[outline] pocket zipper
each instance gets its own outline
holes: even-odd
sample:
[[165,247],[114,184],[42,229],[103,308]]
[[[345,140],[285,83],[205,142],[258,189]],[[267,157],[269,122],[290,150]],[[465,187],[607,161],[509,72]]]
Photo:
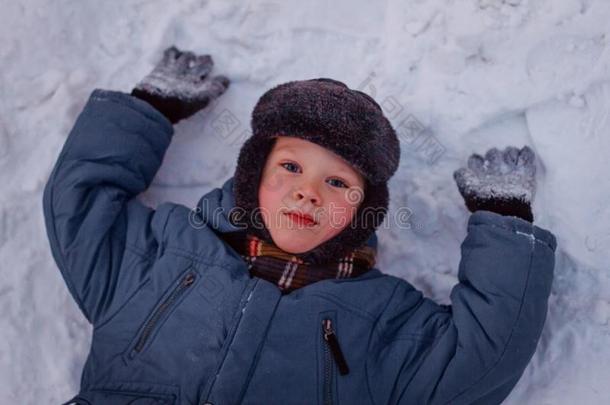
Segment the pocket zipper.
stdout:
[[339,368],[340,375],[345,375],[349,373],[349,369],[341,349],[336,335],[332,325],[332,320],[328,318],[323,320],[323,328],[324,326],[323,335],[324,339],[327,343]]
[[164,313],[170,308],[172,303],[187,289],[192,285],[196,277],[195,273],[191,272],[184,276],[180,282],[171,293],[156,310],[152,316],[147,322],[143,328],[139,338],[133,350],[138,353],[142,351],[155,326],[161,318]]

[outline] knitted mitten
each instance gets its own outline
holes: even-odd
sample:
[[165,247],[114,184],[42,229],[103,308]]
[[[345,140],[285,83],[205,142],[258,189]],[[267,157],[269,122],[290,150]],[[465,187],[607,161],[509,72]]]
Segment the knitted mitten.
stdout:
[[487,151],[484,158],[477,154],[473,154],[469,157],[467,167],[460,168],[452,174],[456,182],[460,193],[463,197],[470,212],[478,210],[487,210],[504,215],[516,216],[533,223],[533,215],[531,209],[531,203],[534,197],[536,187],[535,174],[536,170],[534,162],[535,154],[527,145],[520,149],[510,146],[501,151],[494,147]]
[[173,45],[165,50],[162,59],[147,76],[136,85],[131,94],[149,103],[164,115],[173,123],[190,116],[203,108],[227,90],[230,80],[223,75],[207,78],[213,66],[213,61],[211,55],[196,55],[191,52],[182,52]]

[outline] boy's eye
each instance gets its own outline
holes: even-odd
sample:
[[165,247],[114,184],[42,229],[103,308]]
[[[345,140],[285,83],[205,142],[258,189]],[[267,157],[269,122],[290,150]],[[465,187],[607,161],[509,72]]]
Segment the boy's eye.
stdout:
[[298,170],[298,166],[293,163],[289,162],[286,162],[281,164],[281,166],[282,166],[288,170],[288,171],[295,172]]
[[342,180],[336,179],[330,179],[331,183],[333,180],[335,183],[330,185],[336,186],[334,187],[348,188],[348,187]]
[[[298,165],[291,162],[285,162],[280,164],[283,167],[287,170],[291,172],[297,172],[299,171],[299,167]],[[329,182],[332,186],[336,187],[345,188],[349,188],[346,183],[339,179],[335,178],[329,180]]]

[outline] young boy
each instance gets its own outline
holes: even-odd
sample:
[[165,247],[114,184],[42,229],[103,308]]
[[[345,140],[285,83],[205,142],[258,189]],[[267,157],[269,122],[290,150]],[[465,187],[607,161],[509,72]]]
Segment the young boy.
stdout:
[[454,176],[471,214],[451,306],[436,304],[403,279],[385,274],[375,267],[376,229],[385,217],[389,198],[387,182],[397,168],[400,152],[397,136],[374,99],[329,78],[288,82],[266,91],[252,111],[252,135],[241,148],[235,175],[200,199],[195,210],[167,201],[153,210],[134,198],[150,185],[173,135],[172,124],[206,106],[226,90],[229,81],[221,76],[208,80],[213,60],[171,47],[161,62],[130,94],[95,89],[72,129],[44,190],[44,215],[53,256],[74,298],[93,327],[92,346],[82,374],[80,393],[67,403],[71,404],[498,404],[516,384],[533,355],[544,324],[553,275],[556,240],[550,232],[533,225],[530,205],[534,190],[534,156],[529,148],[491,149],[484,158],[475,154]]

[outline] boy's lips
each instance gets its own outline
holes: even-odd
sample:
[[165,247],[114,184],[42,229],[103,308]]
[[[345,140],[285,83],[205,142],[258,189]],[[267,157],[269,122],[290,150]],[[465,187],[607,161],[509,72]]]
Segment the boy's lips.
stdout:
[[310,214],[302,213],[301,213],[297,211],[287,211],[283,213],[286,215],[294,221],[300,224],[307,225],[316,225],[317,223]]

